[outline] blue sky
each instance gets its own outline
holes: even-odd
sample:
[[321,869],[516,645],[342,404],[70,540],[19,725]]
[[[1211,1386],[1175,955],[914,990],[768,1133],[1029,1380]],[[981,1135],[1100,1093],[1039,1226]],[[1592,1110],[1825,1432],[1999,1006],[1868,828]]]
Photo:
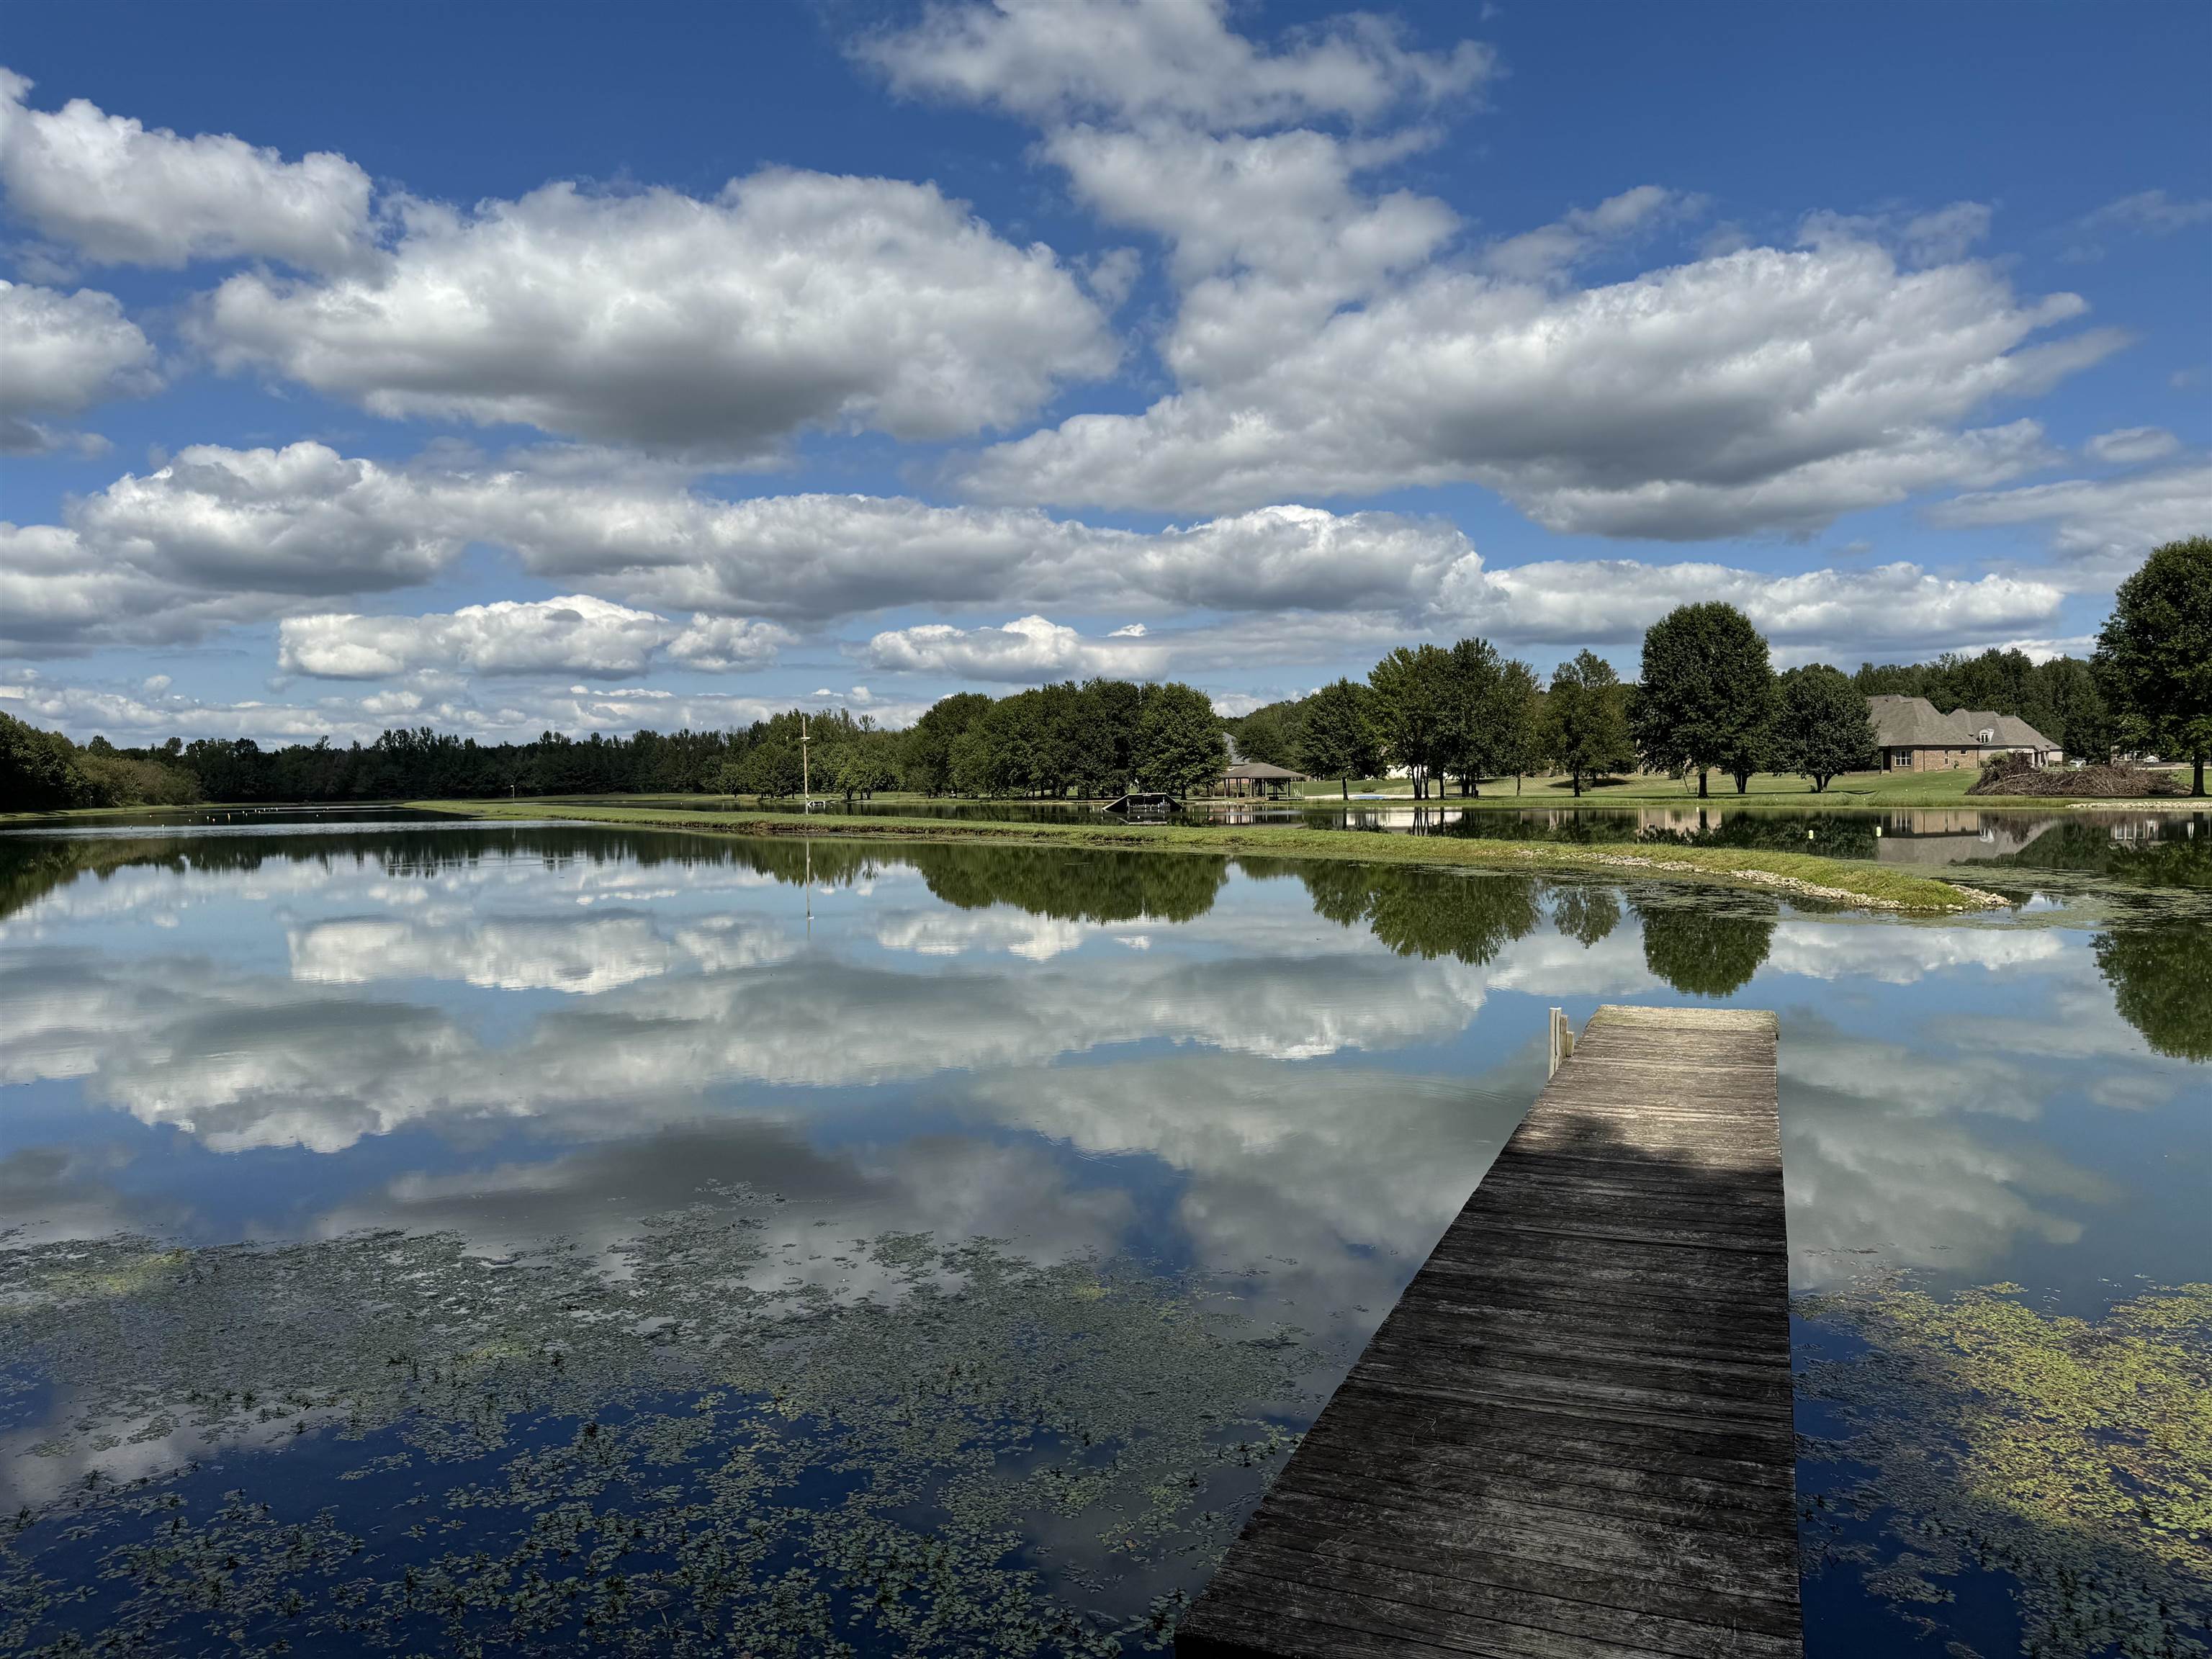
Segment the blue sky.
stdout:
[[1357,672],[1393,643],[1480,632],[1543,666],[1587,643],[1632,671],[1641,628],[1683,599],[1727,597],[1753,612],[1786,661],[1912,658],[1996,643],[2078,651],[2148,546],[2212,526],[2212,156],[2200,115],[2212,14],[2197,6],[1224,6],[1052,5],[79,6],[10,13],[0,140],[0,706],[85,737],[361,735],[408,723],[493,735],[742,722],[772,707],[846,705],[898,724],[944,693],[1108,672],[1188,678],[1231,710]]

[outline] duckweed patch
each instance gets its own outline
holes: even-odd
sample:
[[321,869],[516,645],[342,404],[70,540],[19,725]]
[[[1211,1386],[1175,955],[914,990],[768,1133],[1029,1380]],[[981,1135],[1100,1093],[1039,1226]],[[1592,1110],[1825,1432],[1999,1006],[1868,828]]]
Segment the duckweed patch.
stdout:
[[2018,1286],[1997,1285],[1940,1301],[1904,1285],[1800,1301],[1799,1312],[1864,1340],[1864,1352],[1814,1364],[1798,1377],[1799,1396],[1826,1401],[1847,1431],[1809,1446],[1809,1455],[1844,1473],[1841,1492],[1814,1500],[1807,1541],[1821,1562],[1858,1569],[1869,1589],[1930,1634],[1943,1629],[1922,1609],[1953,1600],[1952,1582],[1972,1570],[2004,1573],[2017,1582],[2024,1653],[2042,1657],[2115,1652],[2136,1659],[2203,1654],[2212,1620],[2212,1284],[2147,1292],[2094,1321],[2046,1314],[2022,1302]]
[[[1251,1325],[1200,1282],[1112,1261],[1025,1261],[1000,1243],[893,1235],[848,1243],[844,1285],[802,1281],[811,1243],[770,1244],[764,1204],[741,1194],[665,1217],[603,1255],[563,1247],[495,1261],[471,1255],[459,1237],[375,1233],[303,1244],[161,1251],[140,1239],[0,1250],[0,1351],[26,1357],[57,1403],[54,1422],[24,1423],[26,1389],[0,1405],[21,1455],[0,1534],[0,1651],[21,1655],[435,1651],[1103,1656],[1159,1647],[1295,1437],[1266,1407],[1294,1412],[1316,1353],[1296,1332]],[[285,1458],[313,1455],[319,1480],[355,1480],[361,1502],[315,1510],[292,1497]],[[127,1448],[158,1436],[167,1465],[136,1474]]]

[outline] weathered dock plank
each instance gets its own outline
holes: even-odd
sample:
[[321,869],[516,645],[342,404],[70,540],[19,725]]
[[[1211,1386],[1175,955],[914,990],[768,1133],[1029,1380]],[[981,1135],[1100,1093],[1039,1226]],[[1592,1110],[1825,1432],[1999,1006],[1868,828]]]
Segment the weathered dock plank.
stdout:
[[1601,1007],[1278,1479],[1177,1634],[1180,1659],[1363,1659],[1384,1654],[1513,1659],[1789,1659],[1802,1653],[1775,1020],[1765,1012]]

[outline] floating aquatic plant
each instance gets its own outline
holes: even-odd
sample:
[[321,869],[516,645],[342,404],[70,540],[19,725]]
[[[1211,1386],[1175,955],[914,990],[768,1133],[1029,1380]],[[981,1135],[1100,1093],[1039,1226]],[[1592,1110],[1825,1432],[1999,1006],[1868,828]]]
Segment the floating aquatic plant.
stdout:
[[2023,1302],[2019,1287],[2000,1284],[1940,1301],[1899,1285],[1800,1302],[1799,1312],[1863,1338],[1864,1352],[1812,1364],[1798,1380],[1800,1395],[1829,1402],[1848,1432],[1813,1446],[1815,1457],[1869,1470],[1822,1504],[1881,1522],[1887,1546],[1878,1549],[1838,1529],[1826,1540],[1828,1554],[1863,1567],[1869,1589],[1932,1633],[1942,1623],[1919,1609],[1952,1599],[1948,1581],[1972,1569],[2004,1572],[2017,1581],[2024,1653],[2053,1659],[2111,1651],[2141,1659],[2205,1653],[2202,1635],[2212,1626],[2212,1284],[2146,1292],[2094,1321],[2047,1314]]
[[[29,1457],[51,1476],[0,1534],[0,1652],[32,1654],[289,1653],[338,1645],[373,1651],[707,1653],[1103,1656],[1166,1643],[1184,1589],[1200,1583],[1291,1437],[1262,1402],[1295,1401],[1314,1352],[1277,1329],[1251,1328],[1197,1281],[1097,1259],[1030,1263],[998,1243],[890,1235],[844,1247],[851,1283],[828,1286],[799,1274],[814,1247],[769,1243],[762,1202],[738,1194],[662,1218],[602,1257],[566,1247],[492,1261],[452,1237],[377,1234],[298,1244],[167,1251],[139,1239],[0,1250],[0,1352],[25,1358],[52,1405]],[[221,1468],[131,1474],[123,1449],[151,1439]],[[313,1449],[317,1486],[349,1501],[316,1510],[293,1496],[285,1461]]]

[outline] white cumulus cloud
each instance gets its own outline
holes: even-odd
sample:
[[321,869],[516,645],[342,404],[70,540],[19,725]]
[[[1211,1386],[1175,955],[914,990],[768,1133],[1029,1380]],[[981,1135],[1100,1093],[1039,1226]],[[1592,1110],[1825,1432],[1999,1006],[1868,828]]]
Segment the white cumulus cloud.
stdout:
[[1029,684],[1097,675],[1139,679],[1158,673],[1168,657],[1166,649],[1121,638],[1085,639],[1073,628],[1053,623],[1042,616],[1029,616],[1009,622],[1001,628],[960,628],[941,624],[927,624],[877,633],[866,646],[868,661],[887,670],[931,673],[960,678]]
[[1486,268],[1501,276],[1530,282],[1563,276],[1576,264],[1671,219],[1684,217],[1698,209],[1698,198],[1646,184],[1613,196],[1590,209],[1573,210],[1553,224],[1499,240],[1485,251],[1481,260]]
[[288,163],[276,152],[225,134],[185,137],[75,99],[54,112],[31,109],[24,101],[33,82],[0,68],[0,181],[12,214],[40,233],[93,262],[177,268],[196,259],[269,257],[308,269],[334,269],[358,262],[369,250],[370,178],[343,155],[317,151]]
[[2164,469],[2098,480],[2072,479],[2016,489],[1967,494],[1930,508],[1930,518],[1948,526],[2048,524],[2051,545],[2062,557],[2076,561],[2103,574],[2125,574],[2155,545],[2195,535],[2212,534],[2212,461],[2196,459]]
[[240,450],[195,445],[147,475],[126,474],[104,489],[70,501],[64,525],[0,526],[9,555],[0,564],[0,641],[21,650],[68,648],[88,643],[191,640],[223,623],[282,614],[320,596],[401,588],[434,575],[461,550],[466,528],[426,510],[424,492],[406,475],[308,441],[275,449]]
[[866,37],[854,49],[902,92],[994,106],[1037,120],[1108,116],[1124,120],[1170,120],[1226,130],[1312,118],[1374,119],[1403,105],[1427,103],[1474,91],[1496,71],[1494,53],[1479,43],[1465,42],[1438,54],[1408,49],[1389,19],[1368,15],[1343,18],[1273,49],[1259,46],[1226,27],[1226,0],[1184,0],[1173,5],[1118,0],[1072,5],[1065,0],[995,0],[995,3],[935,7],[910,29]]
[[758,657],[767,636],[696,617],[803,625],[902,605],[1068,605],[1150,610],[1418,609],[1472,544],[1443,520],[1278,506],[1149,533],[1095,526],[1029,509],[933,506],[908,499],[817,494],[723,501],[652,471],[550,465],[394,467],[306,441],[279,450],[188,449],[155,473],[126,476],[70,505],[65,525],[22,526],[3,632],[15,644],[57,648],[107,641],[190,638],[222,622],[307,612],[314,599],[401,588],[437,574],[471,542],[509,548],[532,573],[634,606],[696,616],[668,655],[704,667]]
[[67,441],[37,417],[74,416],[110,398],[144,396],[160,386],[155,348],[111,295],[85,289],[69,295],[50,288],[0,280],[0,451],[37,453]]
[[[866,654],[885,665],[991,678],[1313,659],[1459,627],[1512,641],[1565,643],[1626,639],[1677,602],[1721,597],[1742,605],[1779,645],[1843,652],[1884,643],[1936,647],[2049,634],[2061,586],[2033,575],[1942,576],[1907,563],[1775,574],[1707,562],[1540,561],[1496,568],[1447,520],[1279,505],[1146,532],[1099,526],[1029,508],[935,506],[905,498],[807,495],[724,501],[653,472],[539,465],[391,467],[306,442],[279,451],[186,450],[167,466],[77,500],[62,526],[9,526],[0,586],[7,639],[24,651],[198,636],[229,621],[290,617],[284,650],[292,672],[357,676],[426,670],[520,674],[536,664],[620,678],[663,662],[717,670],[762,664],[799,630],[899,607],[1034,606],[1029,616],[1132,614],[1183,625],[1139,635],[1139,621],[1091,639],[1060,623],[980,629],[937,622],[878,634]],[[501,548],[572,597],[476,607],[436,617],[380,617],[333,611],[330,598],[402,588],[434,575],[471,543]],[[2047,497],[2021,490],[1960,508],[2024,517],[2058,510]]]
[[1409,124],[1427,100],[1475,85],[1486,56],[1409,57],[1389,29],[1351,18],[1275,52],[1229,33],[1224,10],[1100,3],[951,5],[865,50],[897,88],[1003,109],[1037,124],[1040,156],[1065,171],[1076,197],[1109,222],[1148,231],[1165,242],[1180,303],[1159,349],[1176,387],[1139,414],[1086,413],[988,449],[957,471],[963,486],[984,500],[1216,514],[1264,504],[1471,481],[1494,489],[1547,528],[1626,537],[1698,539],[1762,531],[1814,532],[1837,516],[1937,488],[1996,486],[2047,459],[2033,422],[1977,426],[1995,403],[2038,392],[2120,343],[2110,331],[2038,339],[2086,309],[2075,295],[2018,297],[1996,267],[1966,257],[1990,223],[1986,205],[1960,202],[1895,221],[1808,217],[1800,246],[1743,246],[1600,286],[1576,289],[1567,276],[1579,261],[1686,217],[1699,203],[1661,184],[1643,184],[1463,257],[1460,218],[1440,200],[1369,185],[1367,176],[1437,140],[1434,128]]
[[1778,575],[1700,562],[1661,564],[1626,560],[1541,561],[1502,569],[1456,571],[1440,595],[1440,610],[1468,625],[1510,639],[1567,645],[1629,641],[1678,605],[1718,599],[1739,605],[1778,647],[1794,654],[1837,654],[1893,647],[1937,647],[2005,637],[2057,615],[2064,591],[2050,581],[1996,575],[1970,579],[1942,577],[1904,562],[1866,569],[1826,569]]
[[286,618],[279,627],[279,666],[285,672],[334,678],[383,678],[427,671],[495,675],[553,673],[614,677],[640,675],[661,654],[686,666],[721,670],[765,666],[792,636],[776,627],[734,618],[699,617],[684,628],[653,614],[580,594],[540,601],[502,601],[465,607],[452,613],[387,617],[326,613]]
[[316,281],[241,271],[207,301],[195,331],[221,366],[259,368],[386,415],[529,425],[556,434],[726,460],[761,459],[799,428],[875,429],[907,440],[939,440],[1009,425],[1031,415],[1062,380],[1106,374],[1119,355],[1098,306],[1048,247],[1012,246],[932,185],[768,168],[703,201],[665,188],[596,196],[564,182],[468,210],[411,201],[401,208],[404,230],[389,253],[358,270]]
[[1963,432],[1954,426],[1994,398],[2039,391],[2116,343],[2100,333],[2033,347],[2029,337],[2081,311],[2070,295],[2023,304],[1993,270],[1972,264],[1905,271],[1882,247],[1851,242],[1793,250],[1752,248],[1577,294],[1437,268],[1329,319],[1287,356],[1170,394],[1138,416],[1088,414],[983,453],[966,475],[980,494],[1069,502],[1221,509],[1280,495],[1329,495],[1472,479],[1495,487],[1539,522],[1556,530],[1680,540],[1765,529],[1814,530],[1843,512],[1892,503],[1923,488],[2000,483],[2045,458],[2039,430],[2030,422]]

